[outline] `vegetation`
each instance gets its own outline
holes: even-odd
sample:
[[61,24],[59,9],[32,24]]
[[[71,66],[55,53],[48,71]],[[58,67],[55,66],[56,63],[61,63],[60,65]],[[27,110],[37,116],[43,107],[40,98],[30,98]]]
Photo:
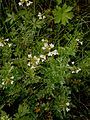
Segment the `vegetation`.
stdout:
[[90,17],[88,12],[80,12],[77,8],[77,4],[75,0],[70,1],[68,0],[65,1],[61,0],[35,0],[31,1],[27,0],[22,0],[18,1],[12,0],[10,1],[0,0],[0,12],[1,16],[0,21],[1,25],[0,30],[0,88],[0,119],[3,120],[65,120],[89,120],[89,102],[90,90],[89,86],[90,70],[90,37],[89,21]]

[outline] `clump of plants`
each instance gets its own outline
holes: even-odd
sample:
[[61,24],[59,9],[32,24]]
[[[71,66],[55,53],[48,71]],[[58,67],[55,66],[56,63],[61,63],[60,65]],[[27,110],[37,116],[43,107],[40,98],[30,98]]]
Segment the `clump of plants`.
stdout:
[[[64,2],[61,0],[51,1],[47,1],[48,5],[42,1],[36,0],[31,1],[27,0],[21,0],[17,2],[11,3],[11,7],[8,5],[6,6],[5,3],[1,1],[2,11],[3,16],[1,18],[1,23],[2,23],[0,31],[1,31],[0,42],[0,52],[1,50],[0,59],[0,114],[1,120],[26,120],[24,119],[31,120],[62,120],[69,119],[70,115],[70,110],[72,106],[71,97],[71,92],[72,90],[70,85],[71,81],[70,81],[73,76],[77,76],[82,74],[83,70],[81,65],[76,63],[73,58],[76,58],[79,51],[83,44],[82,37],[83,39],[83,32],[79,26],[78,20],[74,14],[74,8],[72,3],[68,4],[69,1]],[[12,9],[13,5],[13,11]]]

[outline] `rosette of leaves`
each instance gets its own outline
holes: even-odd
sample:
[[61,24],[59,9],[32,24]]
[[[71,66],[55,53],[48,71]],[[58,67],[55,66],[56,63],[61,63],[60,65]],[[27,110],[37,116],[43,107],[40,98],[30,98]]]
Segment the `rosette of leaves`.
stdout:
[[68,6],[65,4],[64,3],[63,7],[57,6],[56,7],[53,11],[54,19],[55,23],[60,23],[61,21],[61,24],[66,25],[67,22],[68,24],[68,20],[71,19],[72,19],[73,15],[72,9],[73,7]]

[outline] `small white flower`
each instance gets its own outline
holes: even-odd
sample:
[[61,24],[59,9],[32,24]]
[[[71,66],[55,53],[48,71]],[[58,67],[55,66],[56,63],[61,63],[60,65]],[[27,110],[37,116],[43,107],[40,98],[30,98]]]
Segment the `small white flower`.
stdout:
[[83,45],[83,42],[81,40],[80,44]]
[[48,47],[48,43],[44,43],[44,47],[48,48],[46,47]]
[[75,40],[79,42],[79,39],[78,38]]
[[5,41],[9,41],[9,38],[8,38],[6,39],[5,40]]
[[30,66],[31,64],[29,61],[27,65]]
[[41,20],[42,18],[40,15],[39,19]]
[[76,69],[76,73],[79,73],[81,71],[80,67],[77,71]]
[[14,76],[12,76],[11,79],[14,79]]
[[73,64],[73,66],[75,62],[74,61],[70,63],[72,63]]
[[30,2],[27,2],[26,6],[30,6],[33,2],[29,1]]
[[37,60],[37,57],[36,56],[32,57],[36,60]]
[[32,66],[31,69],[34,69],[36,67]]
[[10,43],[7,45],[10,47],[13,45]]
[[18,3],[20,7],[21,6],[24,4],[21,2]]
[[54,53],[50,52],[49,51],[48,56],[52,56],[53,54]]
[[68,106],[71,104],[68,102],[65,104]]
[[54,46],[54,44],[50,43],[52,44],[49,44],[52,49]]
[[43,16],[43,19],[47,18],[45,17],[47,16]]
[[58,55],[58,51],[57,50],[53,50],[55,51],[52,51],[53,56],[54,55]]
[[3,85],[6,83],[2,82],[2,86]]
[[45,50],[47,48],[43,47],[42,46],[42,50]]
[[75,71],[72,71],[72,73],[75,73]]
[[42,19],[42,15],[39,11],[38,15],[39,19]]
[[40,11],[38,14],[38,17],[41,17],[42,15]]
[[37,58],[36,65],[38,65],[40,60],[40,58]]
[[4,45],[4,44],[0,42],[0,46],[3,47]]
[[32,58],[32,54],[28,54],[28,58]]
[[41,41],[44,42],[46,40],[42,39]]
[[40,58],[46,59],[46,56],[44,55],[40,55]]
[[11,84],[15,83],[13,82],[15,81],[11,81]]
[[68,108],[66,108],[67,113],[69,111],[71,110]]

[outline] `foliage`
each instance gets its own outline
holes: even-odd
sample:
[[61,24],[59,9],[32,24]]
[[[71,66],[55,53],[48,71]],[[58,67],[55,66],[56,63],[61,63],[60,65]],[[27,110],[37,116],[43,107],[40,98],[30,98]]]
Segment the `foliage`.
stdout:
[[[72,97],[75,91],[80,91],[80,87],[84,86],[84,83],[82,77],[84,77],[84,80],[89,77],[89,59],[90,61],[89,51],[86,50],[81,59],[82,50],[84,50],[84,47],[82,39],[84,38],[84,30],[82,30],[82,26],[85,26],[81,22],[80,16],[74,16],[73,11],[73,7],[69,6],[67,1],[64,3],[62,3],[62,0],[57,0],[56,2],[50,1],[48,5],[42,1],[37,0],[37,1],[33,0],[33,2],[28,0],[21,0],[17,2],[11,2],[11,8],[9,4],[6,5],[4,1],[0,3],[2,7],[1,14],[4,15],[0,18],[1,22],[1,26],[0,31],[1,31],[0,42],[0,98],[0,115],[1,120],[26,120],[24,119],[31,120],[63,120],[73,118],[74,115],[70,114],[70,109],[73,110],[73,104],[77,103]],[[87,92],[89,89],[87,86]],[[86,84],[88,83],[85,81]]]

